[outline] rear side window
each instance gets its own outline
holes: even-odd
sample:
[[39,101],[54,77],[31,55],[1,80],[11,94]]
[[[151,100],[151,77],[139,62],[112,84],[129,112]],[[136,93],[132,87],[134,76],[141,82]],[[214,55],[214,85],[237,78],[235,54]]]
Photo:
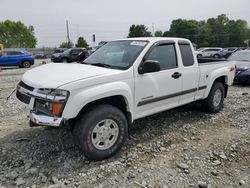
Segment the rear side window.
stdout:
[[184,66],[192,66],[194,63],[194,59],[192,50],[190,44],[186,44],[186,43],[184,44],[179,44],[180,49],[183,63]]
[[7,51],[7,55],[11,56],[12,54],[12,56],[15,55],[22,55],[22,53],[18,51]]
[[154,60],[159,61],[160,66],[161,70],[176,68],[178,67],[177,63],[175,47],[174,44],[162,44],[153,48],[149,53],[145,59],[148,60]]

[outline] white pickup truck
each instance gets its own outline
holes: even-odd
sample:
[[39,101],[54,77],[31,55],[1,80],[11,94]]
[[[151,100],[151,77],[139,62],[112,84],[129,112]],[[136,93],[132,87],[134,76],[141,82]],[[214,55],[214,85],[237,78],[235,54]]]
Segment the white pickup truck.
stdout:
[[122,40],[111,41],[100,48],[80,64],[49,64],[37,67],[26,72],[17,86],[16,97],[30,108],[30,126],[38,125],[59,127],[70,125],[72,129],[75,142],[89,159],[96,160],[101,160],[111,156],[119,151],[128,135],[129,129],[134,120],[199,100],[207,111],[212,113],[219,112],[223,107],[223,101],[227,95],[228,87],[232,84],[235,73],[235,62],[219,61],[208,62],[205,58],[199,62],[194,54],[194,50],[189,40],[178,38],[130,38]]

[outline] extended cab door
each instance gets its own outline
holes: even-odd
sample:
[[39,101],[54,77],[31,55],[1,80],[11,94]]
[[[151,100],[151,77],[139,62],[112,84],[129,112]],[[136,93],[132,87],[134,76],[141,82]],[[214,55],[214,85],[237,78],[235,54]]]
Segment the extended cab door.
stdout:
[[139,74],[137,69],[135,72],[135,118],[139,118],[165,110],[173,107],[178,106],[180,98],[180,94],[182,87],[182,73],[177,60],[176,45],[174,41],[161,41],[160,43],[156,43],[147,53],[143,59],[143,61],[150,60],[155,60],[159,62],[161,71],[157,72],[141,74]]
[[198,87],[199,83],[200,76],[200,72],[197,60],[194,56],[193,49],[190,42],[183,40],[179,40],[178,43],[179,48],[181,56],[181,60],[178,62],[182,62],[182,76],[183,80],[182,85],[182,93],[180,101],[180,104],[185,104],[194,101],[198,90],[205,89],[202,87]]

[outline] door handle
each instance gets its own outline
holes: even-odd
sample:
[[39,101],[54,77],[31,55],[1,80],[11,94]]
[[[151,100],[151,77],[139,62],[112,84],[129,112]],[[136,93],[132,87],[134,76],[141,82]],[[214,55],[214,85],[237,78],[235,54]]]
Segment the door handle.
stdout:
[[172,77],[175,79],[177,79],[182,76],[182,74],[178,72],[174,72],[176,73],[172,74]]

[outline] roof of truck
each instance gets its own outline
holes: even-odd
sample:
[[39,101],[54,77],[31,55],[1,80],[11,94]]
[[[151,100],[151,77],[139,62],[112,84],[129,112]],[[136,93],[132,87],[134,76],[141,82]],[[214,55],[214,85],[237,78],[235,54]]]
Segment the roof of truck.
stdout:
[[190,42],[188,39],[182,38],[166,37],[137,37],[135,38],[128,38],[115,40],[113,41],[127,40],[131,40],[146,41],[153,42],[157,41],[166,40],[175,40],[173,41],[184,40]]

